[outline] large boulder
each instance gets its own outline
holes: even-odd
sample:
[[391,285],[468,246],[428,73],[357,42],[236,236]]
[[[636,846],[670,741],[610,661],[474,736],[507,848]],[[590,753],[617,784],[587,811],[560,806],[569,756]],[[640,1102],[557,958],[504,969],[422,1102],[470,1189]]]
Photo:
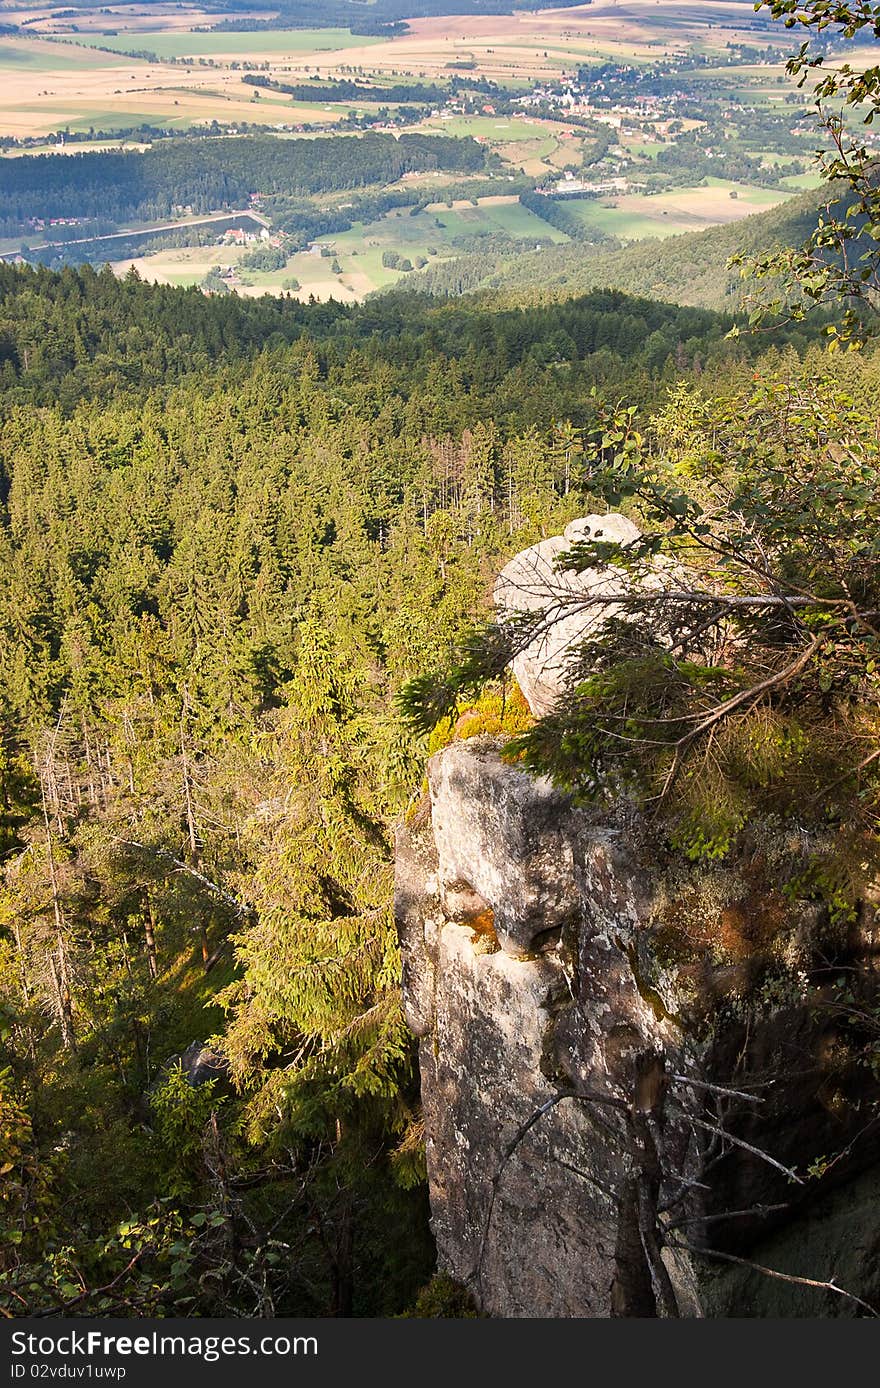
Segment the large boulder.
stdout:
[[578,541],[599,540],[628,545],[639,539],[641,532],[633,522],[618,513],[591,515],[572,521],[560,536],[551,537],[518,553],[502,570],[495,584],[494,601],[501,620],[523,613],[543,613],[546,619],[536,637],[513,659],[513,672],[533,714],[540,717],[552,711],[565,687],[571,664],[578,647],[622,610],[618,604],[590,604],[588,600],[633,589],[660,587],[669,582],[670,570],[660,560],[648,574],[636,580],[622,568],[613,565],[576,573],[556,570],[556,560]]

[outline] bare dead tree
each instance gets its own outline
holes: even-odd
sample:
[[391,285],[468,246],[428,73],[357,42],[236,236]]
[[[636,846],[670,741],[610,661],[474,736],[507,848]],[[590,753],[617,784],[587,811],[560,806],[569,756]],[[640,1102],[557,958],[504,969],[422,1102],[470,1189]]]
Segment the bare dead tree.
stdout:
[[[718,1099],[763,1105],[766,1096],[670,1071],[664,1054],[650,1049],[636,1057],[634,1079],[628,1096],[582,1088],[563,1089],[538,1106],[505,1144],[491,1182],[475,1267],[467,1280],[482,1292],[484,1263],[498,1193],[509,1164],[528,1134],[564,1101],[609,1111],[612,1122],[602,1124],[604,1135],[617,1142],[623,1173],[615,1188],[581,1166],[553,1154],[551,1159],[595,1190],[617,1210],[618,1234],[615,1257],[618,1270],[611,1288],[611,1316],[678,1318],[683,1313],[678,1295],[663,1250],[740,1265],[764,1276],[844,1298],[871,1317],[880,1316],[880,1309],[830,1279],[790,1274],[686,1236],[686,1228],[740,1219],[759,1219],[791,1209],[791,1202],[754,1205],[712,1213],[675,1214],[698,1194],[709,1192],[712,1167],[731,1147],[744,1151],[799,1186],[805,1185],[804,1177],[769,1152],[732,1132],[723,1115],[710,1122],[681,1102],[680,1090],[693,1090]],[[701,1130],[712,1139],[689,1176],[671,1170],[663,1138],[670,1102],[695,1134]],[[673,1194],[662,1200],[662,1192],[673,1187]]]
[[54,780],[54,753],[65,712],[63,703],[51,740],[37,767],[40,789],[45,848],[49,879],[54,927],[54,944],[48,958],[48,962],[63,1046],[70,1051],[76,1050],[76,1044],[67,939],[67,926],[59,883],[53,836],[52,818],[61,826],[59,832],[63,831],[57,794],[55,798],[55,814],[50,816],[50,796]]

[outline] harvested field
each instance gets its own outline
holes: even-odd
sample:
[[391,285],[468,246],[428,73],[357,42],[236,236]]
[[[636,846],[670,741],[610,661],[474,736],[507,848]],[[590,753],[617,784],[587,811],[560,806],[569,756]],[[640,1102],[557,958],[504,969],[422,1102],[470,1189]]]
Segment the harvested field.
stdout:
[[786,193],[751,185],[737,184],[722,180],[711,180],[708,186],[680,189],[652,196],[630,194],[612,198],[570,200],[565,205],[577,214],[585,224],[624,240],[634,240],[646,237],[665,237],[679,232],[700,230],[710,226],[736,221],[754,212],[774,206],[786,200]]
[[[410,21],[409,33],[391,40],[356,36],[343,29],[194,33],[219,18],[216,13],[195,8],[116,6],[103,13],[92,10],[74,16],[79,33],[69,32],[74,19],[46,9],[35,28],[56,38],[12,38],[0,44],[0,134],[39,136],[69,126],[77,130],[121,128],[118,112],[175,128],[201,122],[253,120],[258,106],[262,122],[324,122],[337,119],[340,108],[300,107],[264,92],[257,102],[230,64],[269,62],[269,75],[288,81],[307,72],[339,77],[357,69],[380,76],[440,81],[463,63],[473,72],[521,86],[543,77],[558,77],[586,61],[615,58],[644,63],[686,48],[722,52],[728,43],[755,39],[757,21],[750,3],[699,0],[682,8],[664,0],[595,0],[588,6],[508,16],[463,16]],[[158,64],[125,55],[127,49],[156,54]],[[529,138],[511,122],[510,142]],[[495,142],[503,131],[487,130],[485,137]],[[100,51],[97,44],[118,51],[120,56]],[[12,7],[2,12],[13,20],[18,12]],[[529,172],[543,155],[530,156]]]

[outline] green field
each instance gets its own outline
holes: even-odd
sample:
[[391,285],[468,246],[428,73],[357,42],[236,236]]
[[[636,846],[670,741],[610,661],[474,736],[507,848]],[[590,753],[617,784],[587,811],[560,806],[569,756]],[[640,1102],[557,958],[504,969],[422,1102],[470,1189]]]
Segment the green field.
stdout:
[[555,139],[552,129],[546,124],[519,118],[484,116],[462,116],[449,119],[434,119],[424,122],[420,128],[459,138],[469,136],[497,143],[517,141],[527,141],[550,138],[555,148]]
[[779,181],[786,187],[796,191],[803,191],[819,187],[824,181],[822,176],[817,170],[812,170],[803,174],[785,176]]
[[38,42],[27,39],[19,40],[14,39],[0,41],[0,71],[12,76],[33,73],[113,66],[115,60],[109,55],[98,52],[79,54],[69,45],[45,40]]
[[[484,198],[475,206],[459,199],[451,208],[439,201],[413,214],[409,208],[393,210],[377,221],[321,238],[330,256],[303,251],[290,257],[284,269],[271,272],[245,271],[249,284],[238,286],[241,293],[280,293],[291,276],[301,281],[300,297],[339,298],[352,303],[374,291],[418,274],[384,267],[383,254],[390,250],[414,263],[421,257],[430,265],[464,254],[458,238],[492,237],[502,234],[543,247],[568,241],[567,235],[542,220],[513,198]],[[783,202],[787,194],[766,188],[713,179],[699,186],[651,196],[630,194],[611,199],[567,199],[566,208],[580,218],[584,225],[625,241],[667,237],[685,230],[701,230]],[[137,269],[145,278],[157,277],[174,284],[199,284],[212,264],[235,265],[241,253],[238,248],[210,246],[161,252],[136,261]],[[332,272],[333,261],[339,262],[340,272]],[[480,249],[478,241],[468,249]]]
[[257,53],[273,54],[326,52],[381,43],[383,39],[375,37],[353,36],[349,29],[329,28],[318,30],[308,30],[202,33],[180,32],[139,32],[131,34],[98,34],[77,36],[76,42],[90,47],[111,49],[115,52],[128,55],[138,52],[150,52],[161,58],[228,56]]
[[436,240],[439,232],[441,241],[450,241],[456,237],[498,232],[517,238],[565,242],[568,238],[516,201],[498,202],[482,200],[477,208],[459,203],[452,209],[440,204],[413,218],[406,218],[414,228],[427,228],[429,240]]
[[[283,269],[271,272],[243,271],[250,283],[238,289],[247,295],[284,292],[284,282],[294,276],[301,283],[300,297],[340,298],[353,303],[369,293],[419,273],[390,269],[381,263],[384,252],[394,251],[414,263],[419,256],[431,264],[462,254],[452,243],[459,236],[495,235],[502,233],[540,245],[565,242],[569,238],[515,201],[482,200],[477,208],[461,202],[452,209],[437,204],[412,216],[409,209],[398,209],[367,225],[355,224],[350,230],[321,238],[332,253],[328,258],[306,251],[291,256]],[[200,284],[212,265],[235,266],[243,252],[237,247],[214,245],[161,251],[134,261],[140,275],[177,285]],[[341,274],[332,273],[334,259],[341,265]],[[123,273],[131,262],[125,261],[118,267]]]
[[514,203],[492,206],[485,209],[487,220],[512,237],[534,239],[541,242],[562,242],[568,239],[564,234],[541,219],[518,202]]
[[622,142],[629,153],[638,157],[654,159],[661,150],[668,147],[664,142],[655,140],[644,140],[629,138]]
[[[99,130],[108,132],[130,130],[145,124],[150,125],[156,122],[155,110],[128,108],[109,111],[104,108],[99,110],[87,111],[76,120],[65,121],[64,128],[76,134],[87,133],[92,130]],[[199,116],[191,114],[162,116],[162,124],[170,129],[186,130],[199,123]]]
[[[504,202],[482,200],[477,207],[458,203],[452,210],[443,205],[436,205],[414,216],[407,210],[396,211],[365,227],[358,224],[349,231],[326,238],[343,264],[357,250],[358,269],[364,269],[365,260],[374,250],[379,261],[383,250],[395,250],[411,259],[419,254],[427,256],[429,247],[434,247],[445,256],[460,254],[452,243],[456,237],[503,233],[516,238],[532,240],[536,243],[565,242],[568,238],[516,201]],[[392,271],[390,279],[397,278]]]
[[[69,108],[63,104],[55,108],[50,102],[40,109],[50,112],[54,109],[58,110],[57,127],[61,131],[76,134],[86,134],[92,131],[105,132],[110,135],[116,131],[127,131],[141,126],[154,124],[156,120],[156,110],[125,106],[110,110],[106,107],[87,109],[75,119],[69,119]],[[186,130],[199,123],[198,115],[190,112],[186,114],[162,116],[162,125],[177,130]],[[66,153],[70,154],[103,147],[90,142],[67,147]],[[59,152],[53,146],[47,145],[23,151],[19,153]],[[116,147],[111,139],[110,146]]]

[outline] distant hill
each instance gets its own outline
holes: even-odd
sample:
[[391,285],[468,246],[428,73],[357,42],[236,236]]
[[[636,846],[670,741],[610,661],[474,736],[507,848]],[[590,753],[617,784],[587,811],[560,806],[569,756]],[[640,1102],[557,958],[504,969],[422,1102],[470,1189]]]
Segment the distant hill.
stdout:
[[637,295],[721,311],[735,311],[741,304],[744,287],[738,271],[726,268],[730,257],[741,250],[751,255],[777,246],[801,244],[812,231],[824,194],[815,189],[774,208],[725,225],[659,240],[643,240],[614,251],[579,243],[554,246],[524,254],[486,275],[477,288],[498,290],[521,303],[574,297],[598,288],[613,288]]
[[[511,14],[516,10],[538,10],[547,0],[456,0],[453,6],[447,0],[374,0],[367,8],[361,0],[279,0],[277,17],[264,27],[313,27],[345,25],[360,33],[381,33],[384,26],[398,24],[407,20],[455,14]],[[246,16],[252,10],[266,12],[260,0],[233,0],[224,8],[232,15]],[[583,4],[585,0],[553,0],[558,9]]]
[[[265,20],[266,7],[262,0],[225,0],[214,9],[225,16],[216,26],[222,30],[236,29],[253,30],[297,28],[348,27],[356,34],[385,34],[405,31],[407,20],[450,15],[509,15],[519,10],[533,11],[547,6],[548,0],[454,0],[394,0],[336,0],[278,0],[273,18]],[[167,0],[142,0],[145,13],[155,10],[157,16],[167,14]],[[98,9],[109,14],[105,0],[76,0],[76,9]],[[568,8],[582,5],[590,0],[553,0],[554,8]],[[26,0],[20,8],[25,12],[42,8],[33,0]],[[17,26],[11,26],[11,32],[17,32]]]

